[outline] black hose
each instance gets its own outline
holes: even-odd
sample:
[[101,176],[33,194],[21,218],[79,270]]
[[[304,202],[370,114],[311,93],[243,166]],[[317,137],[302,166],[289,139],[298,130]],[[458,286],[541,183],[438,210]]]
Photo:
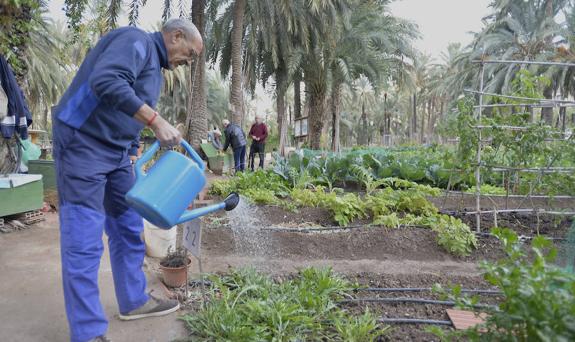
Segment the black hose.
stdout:
[[[366,224],[361,225],[343,226],[337,226],[303,227],[298,228],[296,227],[292,228],[286,227],[276,227],[262,228],[263,231],[284,232],[288,232],[309,233],[325,231],[341,231],[357,229],[371,229],[376,228],[381,226]],[[408,225],[400,225],[400,228],[411,228],[430,229],[424,226]]]
[[[369,298],[360,298],[348,299],[337,302],[341,304],[350,303],[372,302],[389,303],[406,303],[427,304],[440,305],[455,306],[457,302],[451,301],[435,300],[431,299],[415,298],[376,298],[373,297]],[[476,304],[471,307],[480,308],[496,308],[492,305],[480,304]]]
[[378,322],[382,323],[391,324],[416,324],[439,325],[444,325],[451,326],[453,325],[451,321],[440,320],[420,319],[414,319],[394,318],[383,318],[378,320]]
[[[475,235],[479,236],[488,237],[496,237],[496,236],[490,233],[484,232],[475,232]],[[545,237],[545,239],[553,241],[564,241],[567,239],[563,238],[553,237],[543,236]],[[537,236],[528,236],[522,235],[518,237],[521,239],[527,240],[531,240],[535,238]]]
[[[431,288],[385,288],[371,287],[369,288],[358,288],[354,290],[357,291],[380,292],[430,292],[434,290]],[[502,291],[496,290],[474,289],[461,289],[461,292],[466,293],[488,294],[493,295],[503,295]]]
[[[358,229],[368,229],[378,227],[380,227],[368,224],[361,225],[357,225],[341,227],[342,226],[310,227],[291,228],[287,227],[276,227],[262,228],[262,231],[283,232],[313,233],[315,232],[330,231],[342,231]],[[426,226],[412,225],[400,225],[399,228],[430,229]],[[476,236],[491,237],[495,237],[493,234],[484,232],[473,232]],[[564,241],[567,239],[563,238],[549,237],[545,236],[546,239],[553,241]],[[536,236],[521,236],[522,239],[531,240]]]

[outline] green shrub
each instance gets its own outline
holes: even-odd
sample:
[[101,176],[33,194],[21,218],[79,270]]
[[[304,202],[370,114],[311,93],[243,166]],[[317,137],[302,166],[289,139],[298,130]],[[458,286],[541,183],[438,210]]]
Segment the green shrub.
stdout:
[[[493,228],[492,233],[499,238],[508,256],[496,262],[484,262],[481,267],[488,282],[503,292],[503,300],[496,309],[486,308],[481,310],[489,314],[484,324],[459,333],[446,333],[435,329],[434,332],[447,340],[495,341],[575,341],[575,275],[553,265],[557,252],[550,241],[540,236],[533,239],[530,251],[525,251],[515,232],[508,229]],[[469,310],[475,310],[472,305],[476,303],[477,299],[461,295],[460,287],[456,287],[448,296],[458,302],[459,306]]]
[[437,241],[439,245],[452,254],[459,256],[467,256],[477,247],[477,240],[475,234],[473,234],[468,226],[459,219],[446,215],[438,215],[436,221],[431,227],[437,234]]
[[322,200],[321,206],[329,210],[332,214],[335,221],[341,226],[345,226],[355,219],[366,217],[366,209],[363,200],[353,193],[348,193],[342,196],[338,196],[332,192],[325,196]]

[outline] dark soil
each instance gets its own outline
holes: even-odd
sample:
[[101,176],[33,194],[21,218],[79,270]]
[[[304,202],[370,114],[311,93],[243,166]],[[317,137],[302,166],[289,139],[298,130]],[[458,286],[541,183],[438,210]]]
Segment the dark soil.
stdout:
[[168,268],[178,268],[186,266],[190,261],[186,254],[186,250],[182,249],[183,248],[179,248],[175,251],[168,251],[168,253],[160,262],[160,266]]
[[332,218],[332,215],[327,209],[307,207],[298,209],[298,212],[292,212],[276,206],[262,206],[259,210],[266,214],[261,217],[262,224],[265,226],[269,225],[286,226],[286,224],[299,225],[307,224],[309,226],[332,226],[337,224]]
[[[573,218],[545,214],[539,215],[539,219],[532,213],[500,213],[498,216],[498,226],[512,229],[520,235],[531,236],[539,234],[555,238],[564,238],[573,223]],[[261,206],[259,211],[264,213],[261,218],[262,226],[277,226],[281,227],[306,226],[337,226],[336,222],[332,219],[332,215],[328,210],[320,208],[304,208],[300,209],[296,212],[292,212],[276,206]],[[467,215],[463,213],[451,211],[444,211],[450,215],[462,219],[474,232],[476,228],[476,222],[475,215]],[[487,232],[494,226],[494,219],[493,215],[483,215],[481,218],[481,227],[482,231]],[[356,220],[349,225],[355,226],[369,223],[365,220]]]
[[[460,285],[465,289],[481,289],[496,290],[480,277],[463,277],[425,274],[413,275],[391,275],[359,274],[348,278],[366,287],[399,288],[413,287],[431,288],[435,284],[440,284],[444,289],[448,289],[454,285]],[[364,302],[362,303],[347,303],[342,305],[351,312],[360,314],[368,310],[380,318],[393,318],[426,319],[449,321],[446,310],[454,307],[445,305],[410,303],[390,303]],[[427,325],[395,324],[384,334],[383,341],[438,341],[439,339],[430,333],[426,332]],[[421,292],[375,292],[359,291],[353,295],[357,298],[413,298],[446,300],[438,294],[429,291]],[[495,305],[502,299],[491,295],[481,295],[479,303]],[[442,326],[442,329],[453,329],[447,326]]]
[[[498,226],[512,229],[520,235],[531,236],[539,234],[555,238],[561,238],[565,237],[570,228],[573,223],[573,218],[543,214],[538,217],[531,213],[500,213],[498,216]],[[464,222],[469,225],[472,230],[476,229],[476,215],[467,215],[459,213],[449,213],[453,216],[460,218]],[[481,220],[481,227],[484,232],[494,226],[494,215],[482,215]]]
[[[473,262],[483,260],[497,260],[505,255],[497,239],[492,237],[478,236],[478,248],[468,257],[454,257],[437,245],[435,233],[429,229],[419,228],[408,228],[392,229],[381,227],[366,227],[357,229],[324,233],[311,233],[271,231],[262,231],[258,233],[266,245],[266,255],[274,257],[301,257],[313,259],[320,259],[324,258],[353,260],[366,259],[386,260],[457,261]],[[321,208],[305,208],[295,213],[273,206],[263,206],[258,208],[264,229],[272,227],[292,228],[305,227],[333,226],[330,213]],[[502,213],[498,219],[499,225],[513,229],[521,235],[532,236],[537,233],[537,219],[526,214]],[[204,236],[204,247],[217,255],[246,252],[234,249],[232,232],[218,230],[218,232],[208,233]],[[539,221],[539,233],[552,237],[565,237],[572,224],[571,220],[556,221],[558,217],[541,215]],[[475,215],[453,215],[461,218],[475,231]],[[493,227],[493,216],[482,217],[482,227]],[[363,222],[353,222],[352,227],[361,226]],[[219,220],[226,219],[220,216]],[[217,226],[221,227],[221,221]]]
[[[445,261],[459,261],[466,262],[484,260],[496,260],[504,255],[496,239],[490,238],[479,238],[479,247],[468,257],[458,258],[443,250],[436,242],[436,237],[434,232],[428,229],[414,228],[390,229],[379,227],[368,228],[319,234],[315,233],[287,232],[261,231],[259,238],[266,243],[264,256],[279,258],[292,258],[360,260],[364,259],[379,260],[389,260]],[[232,232],[228,229],[206,229],[202,237],[203,250],[212,255],[251,254],[235,246]]]
[[[389,229],[381,227],[360,227],[367,222],[353,222],[350,226],[361,226],[356,229],[329,231],[323,233],[294,231],[305,227],[330,227],[336,225],[328,211],[320,208],[304,208],[294,213],[275,206],[259,206],[257,214],[261,222],[260,230],[253,236],[266,247],[258,250],[269,264],[273,259],[285,263],[293,261],[305,264],[315,260],[328,260],[334,264],[342,264],[367,260],[373,265],[386,265],[384,269],[373,272],[371,268],[360,274],[355,267],[345,271],[347,278],[362,285],[372,287],[431,287],[438,282],[445,288],[458,284],[470,289],[493,289],[476,272],[458,273],[466,276],[457,276],[449,273],[449,268],[441,268],[446,263],[454,263],[458,265],[474,265],[483,260],[495,261],[505,255],[496,238],[478,236],[478,247],[469,257],[457,258],[448,253],[437,244],[435,233],[429,229],[414,228]],[[340,304],[346,309],[357,314],[363,313],[367,308],[381,318],[412,318],[448,320],[446,310],[451,306],[413,303],[364,303]],[[538,222],[536,215],[524,213],[503,213],[498,215],[498,226],[512,229],[520,235],[532,236],[538,233],[556,238],[565,237],[572,223],[571,219],[559,220],[556,216],[541,215]],[[233,232],[227,228],[226,214],[216,214],[204,220],[208,229],[204,230],[202,245],[208,260],[226,257],[235,258],[251,254],[236,245]],[[426,325],[397,325],[392,326],[381,340],[386,341],[438,341],[437,337],[425,331]],[[440,299],[437,294],[429,292],[408,292],[388,293],[359,291],[353,294],[355,298],[378,297],[406,297],[432,299]],[[397,273],[388,269],[387,263],[407,265],[433,264],[439,266],[431,271],[411,270]],[[493,215],[487,215],[481,218],[482,231],[487,232],[493,225]],[[475,231],[475,216],[452,213],[469,225]],[[497,304],[499,297],[484,295],[479,298],[482,304]],[[279,227],[293,231],[273,231]]]

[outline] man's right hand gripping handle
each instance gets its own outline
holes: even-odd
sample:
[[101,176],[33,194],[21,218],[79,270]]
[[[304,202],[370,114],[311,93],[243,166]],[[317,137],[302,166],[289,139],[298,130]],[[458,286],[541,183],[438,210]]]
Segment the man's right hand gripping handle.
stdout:
[[180,131],[174,127],[157,113],[154,109],[145,104],[133,115],[136,119],[150,127],[162,146],[174,146],[179,144],[182,139]]

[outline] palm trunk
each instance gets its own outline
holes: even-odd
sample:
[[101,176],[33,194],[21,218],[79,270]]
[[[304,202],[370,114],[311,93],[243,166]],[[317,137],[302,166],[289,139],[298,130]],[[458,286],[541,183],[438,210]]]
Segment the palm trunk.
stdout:
[[[191,74],[193,86],[189,102],[188,117],[186,121],[186,136],[189,142],[193,144],[194,148],[198,149],[202,139],[206,138],[208,131],[208,124],[207,101],[205,82],[205,70],[206,64],[205,49],[203,49],[198,58],[192,65],[191,69],[192,75]],[[205,6],[206,0],[193,0],[192,5],[192,21],[196,26],[203,37],[205,30]]]
[[331,107],[332,115],[332,121],[333,125],[332,134],[332,142],[331,146],[333,152],[340,152],[340,112],[341,94],[342,88],[341,83],[333,80],[332,87]]
[[308,100],[309,102],[308,131],[310,146],[313,149],[319,150],[321,147],[321,135],[323,127],[323,118],[325,107],[326,91],[324,79],[319,75],[314,75],[319,77],[313,80],[307,79],[306,75],[306,89],[309,96]]
[[429,139],[431,139],[433,132],[434,109],[435,105],[435,98],[432,98],[429,102],[428,109],[429,107],[427,126],[427,135]]
[[301,107],[302,109],[301,102],[301,72],[299,71],[295,73],[294,80],[294,115],[295,119],[297,119],[301,118]]
[[367,124],[367,114],[365,110],[365,101],[366,100],[362,101],[362,109],[361,120],[362,124],[361,135],[361,141],[359,138],[359,144],[362,145],[366,145],[368,140],[367,137],[367,133],[368,129]]
[[425,135],[425,121],[426,111],[428,110],[427,105],[429,105],[425,102],[423,102],[423,109],[421,117],[421,123],[420,128],[421,126],[420,133],[420,143],[422,144],[424,143]]
[[412,128],[412,140],[414,140],[416,139],[417,127],[417,96],[415,92],[413,95],[413,105]]
[[279,68],[276,72],[276,101],[278,120],[279,142],[279,151],[280,155],[285,156],[285,150],[287,143],[287,131],[288,125],[286,112],[285,107],[285,95],[287,91],[287,76],[286,72],[284,68]]
[[43,129],[47,131],[49,130],[48,119],[50,111],[50,107],[48,106],[46,106],[43,111],[42,126]]
[[232,70],[231,81],[230,100],[232,115],[232,121],[241,126],[244,114],[242,83],[242,51],[243,31],[244,11],[245,13],[246,0],[236,0],[234,5],[232,34],[231,51],[231,60]]
[[[541,109],[541,118],[546,124],[551,125],[552,125],[553,113],[553,107],[545,107]],[[550,87],[549,87],[544,90],[544,97],[547,99],[551,99],[553,94],[552,88]]]

